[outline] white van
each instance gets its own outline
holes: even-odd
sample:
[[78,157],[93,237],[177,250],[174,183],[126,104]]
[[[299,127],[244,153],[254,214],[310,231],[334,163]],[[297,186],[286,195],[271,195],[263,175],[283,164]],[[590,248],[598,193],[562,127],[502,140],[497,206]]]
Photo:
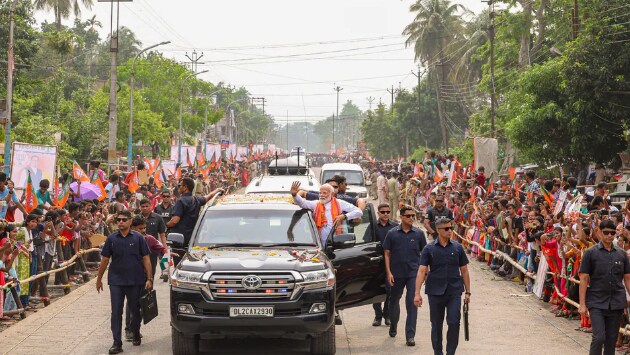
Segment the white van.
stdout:
[[346,193],[352,197],[365,198],[367,197],[367,189],[363,170],[358,164],[340,163],[331,163],[322,165],[320,179],[322,183],[336,175],[340,175],[346,177],[347,189]]

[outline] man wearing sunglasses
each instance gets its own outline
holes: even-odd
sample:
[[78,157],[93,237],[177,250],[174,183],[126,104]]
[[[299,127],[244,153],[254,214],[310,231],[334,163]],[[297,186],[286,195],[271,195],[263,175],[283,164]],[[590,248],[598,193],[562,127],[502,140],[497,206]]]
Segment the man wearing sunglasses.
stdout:
[[457,242],[452,240],[453,226],[452,220],[448,218],[438,218],[435,223],[438,238],[429,244],[423,251],[420,260],[420,266],[418,270],[414,303],[418,307],[422,306],[423,301],[420,291],[423,284],[426,280],[425,292],[428,297],[430,311],[431,331],[431,338],[434,354],[439,355],[443,354],[443,337],[442,332],[445,315],[448,327],[447,336],[446,355],[454,355],[458,345],[461,314],[461,294],[465,291],[464,302],[469,304],[471,293],[469,272],[467,266],[469,261],[462,246]]
[[616,226],[612,220],[603,220],[595,230],[599,237],[600,242],[584,252],[579,271],[580,278],[579,295],[579,313],[584,316],[590,316],[592,327],[592,338],[590,348],[590,354],[603,354],[615,355],[615,346],[619,325],[623,316],[624,309],[629,305],[626,299],[626,292],[630,292],[630,263],[624,251],[612,244],[616,233]]
[[[378,206],[378,221],[375,226],[376,241],[380,242],[382,246],[388,231],[399,225],[390,219],[391,215],[391,211],[389,204],[385,203]],[[372,324],[374,326],[380,326],[383,318],[385,321],[385,325],[390,326],[389,305],[391,287],[386,279],[385,286],[387,296],[383,307],[380,303],[374,303],[373,306],[375,313],[375,318]],[[369,224],[363,238],[364,242],[368,243],[373,241],[372,224]]]
[[153,284],[149,254],[149,249],[144,237],[139,233],[130,230],[132,219],[131,212],[124,210],[117,213],[116,220],[118,231],[110,235],[105,242],[101,253],[102,259],[99,267],[96,287],[99,294],[103,289],[102,278],[111,259],[111,264],[108,274],[108,283],[110,291],[111,307],[111,329],[114,340],[113,346],[109,349],[109,354],[117,354],[122,352],[122,316],[125,297],[132,314],[130,329],[133,334],[133,346],[141,346],[140,323],[140,308],[138,304],[144,288],[151,289]]
[[400,208],[401,224],[391,229],[387,234],[383,243],[387,280],[391,287],[390,305],[389,306],[391,321],[389,332],[390,337],[395,337],[397,333],[397,326],[400,316],[400,307],[399,302],[406,288],[406,302],[407,317],[405,326],[406,346],[415,346],[415,337],[417,317],[417,310],[413,302],[420,256],[423,249],[427,244],[424,232],[413,226],[416,216],[415,210],[410,206],[406,205]]

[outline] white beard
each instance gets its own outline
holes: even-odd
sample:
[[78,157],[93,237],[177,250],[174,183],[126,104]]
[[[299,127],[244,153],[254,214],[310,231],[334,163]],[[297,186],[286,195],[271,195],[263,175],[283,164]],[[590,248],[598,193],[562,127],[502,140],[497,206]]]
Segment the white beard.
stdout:
[[325,204],[326,204],[331,201],[331,198],[325,199],[327,198],[320,198],[319,201],[320,203]]

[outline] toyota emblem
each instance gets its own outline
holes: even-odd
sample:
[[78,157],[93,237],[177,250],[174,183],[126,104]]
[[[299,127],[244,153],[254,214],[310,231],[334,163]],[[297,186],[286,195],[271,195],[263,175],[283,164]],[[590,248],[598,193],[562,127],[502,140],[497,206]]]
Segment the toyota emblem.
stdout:
[[255,275],[247,275],[249,276],[245,276],[242,280],[242,284],[245,289],[250,290],[255,290],[261,287],[262,285],[262,279],[259,277]]

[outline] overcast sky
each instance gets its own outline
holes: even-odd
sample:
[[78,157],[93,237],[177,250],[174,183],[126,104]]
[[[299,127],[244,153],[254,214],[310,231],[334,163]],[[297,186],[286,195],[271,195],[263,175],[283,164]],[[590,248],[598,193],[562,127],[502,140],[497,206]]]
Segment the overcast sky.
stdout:
[[[408,10],[412,0],[321,0],[317,1],[291,0],[231,0],[227,1],[201,0],[135,0],[129,3],[120,3],[120,25],[130,27],[146,47],[169,39],[172,43],[160,48],[166,56],[181,61],[187,61],[185,54],[196,50],[204,54],[198,69],[209,69],[201,78],[216,83],[220,81],[233,85],[246,87],[253,96],[261,96],[267,99],[266,110],[280,123],[285,123],[288,110],[289,122],[302,121],[316,122],[336,112],[336,93],[333,89],[335,83],[343,88],[340,94],[340,104],[350,99],[364,111],[368,108],[368,97],[375,98],[375,104],[381,99],[389,105],[391,99],[386,89],[394,87],[412,88],[417,80],[410,70],[417,70],[412,49],[406,49],[401,32],[414,16]],[[110,3],[96,2],[91,11],[83,10],[82,19],[95,15],[103,24],[103,38],[110,32]],[[477,13],[486,6],[479,0],[454,0]],[[38,13],[37,20],[53,22],[53,14]],[[72,20],[66,20],[65,24],[70,25]]]

